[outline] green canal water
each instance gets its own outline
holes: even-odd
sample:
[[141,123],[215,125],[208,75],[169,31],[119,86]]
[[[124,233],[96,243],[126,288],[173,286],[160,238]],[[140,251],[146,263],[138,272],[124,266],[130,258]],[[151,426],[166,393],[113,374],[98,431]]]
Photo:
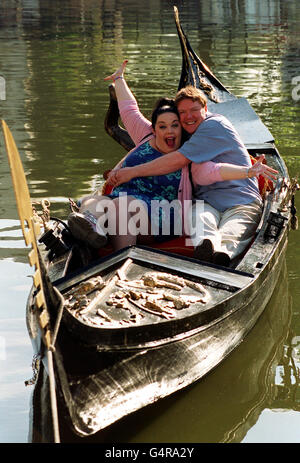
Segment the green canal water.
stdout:
[[[272,133],[292,177],[300,175],[300,2],[290,0],[206,0],[175,1],[159,0],[3,0],[0,6],[0,117],[5,119],[14,136],[22,158],[32,199],[50,198],[52,214],[63,219],[68,215],[67,200],[91,192],[102,184],[102,172],[114,165],[125,152],[104,132],[104,120],[108,102],[108,84],[102,79],[112,73],[123,59],[128,58],[127,79],[147,117],[156,99],[161,95],[175,95],[181,70],[181,53],[173,18],[172,5],[178,6],[183,26],[195,51],[210,67],[227,88],[238,96],[247,98]],[[278,286],[261,319],[243,343],[223,364],[197,384],[134,415],[103,432],[101,442],[263,442],[300,442],[300,316],[299,312],[300,278],[300,231],[291,231],[285,261],[279,277]],[[1,137],[0,154],[0,443],[27,442],[28,437],[31,388],[23,385],[31,376],[32,350],[25,323],[25,304],[31,284],[32,271],[27,262],[27,253],[19,226],[7,159]],[[295,201],[300,211],[300,191]]]

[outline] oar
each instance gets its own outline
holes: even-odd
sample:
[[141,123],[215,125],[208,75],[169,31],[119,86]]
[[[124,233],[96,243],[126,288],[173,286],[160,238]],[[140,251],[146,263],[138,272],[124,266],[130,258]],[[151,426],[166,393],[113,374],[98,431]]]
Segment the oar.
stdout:
[[51,406],[53,423],[54,439],[55,442],[60,442],[55,382],[55,378],[53,362],[53,340],[51,332],[49,308],[47,304],[54,301],[53,292],[49,289],[50,283],[47,275],[44,269],[42,258],[38,249],[36,236],[40,233],[40,228],[39,224],[35,222],[27,183],[21,160],[13,137],[6,123],[2,119],[2,126],[12,179],[21,226],[26,245],[31,245],[32,249],[29,253],[29,264],[35,268],[35,272],[33,276],[33,284],[37,290],[36,301],[39,325],[41,330],[43,341],[47,350],[48,371],[49,377]]

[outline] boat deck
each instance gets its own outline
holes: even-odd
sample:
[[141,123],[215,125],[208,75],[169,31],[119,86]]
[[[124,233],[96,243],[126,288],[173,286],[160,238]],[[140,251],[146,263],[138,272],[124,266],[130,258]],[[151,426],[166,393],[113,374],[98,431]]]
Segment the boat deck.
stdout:
[[189,258],[184,258],[143,247],[131,247],[116,253],[79,273],[55,282],[56,287],[63,293],[66,302],[64,316],[68,318],[68,326],[72,326],[90,328],[89,340],[92,344],[98,337],[103,347],[106,343],[111,346],[112,337],[116,339],[116,349],[123,344],[127,347],[136,346],[141,342],[156,342],[160,339],[188,332],[196,327],[200,328],[222,314],[227,300],[230,301],[232,295],[252,283],[254,276],[248,273],[216,266]]

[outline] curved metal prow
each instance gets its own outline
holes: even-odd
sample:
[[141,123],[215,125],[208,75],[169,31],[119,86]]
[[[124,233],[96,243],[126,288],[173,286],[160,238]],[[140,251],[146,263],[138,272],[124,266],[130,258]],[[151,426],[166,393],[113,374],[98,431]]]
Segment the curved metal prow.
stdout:
[[[214,75],[207,66],[196,54],[193,50],[184,32],[180,23],[178,11],[174,6],[174,16],[182,52],[182,65],[181,76],[178,87],[178,90],[188,85],[191,85],[201,89],[212,102],[216,102],[225,101],[229,99],[236,98],[226,88]],[[119,112],[114,85],[109,86],[110,101],[105,120],[105,129],[108,134],[129,152],[135,146],[127,131],[119,125]]]
[[219,94],[224,92],[230,96],[231,94],[228,90],[216,77],[209,68],[197,55],[192,48],[186,36],[180,23],[177,6],[174,6],[174,17],[182,52],[182,67],[181,76],[178,88],[178,90],[189,85],[196,87],[202,90],[211,101],[218,102],[219,100]]

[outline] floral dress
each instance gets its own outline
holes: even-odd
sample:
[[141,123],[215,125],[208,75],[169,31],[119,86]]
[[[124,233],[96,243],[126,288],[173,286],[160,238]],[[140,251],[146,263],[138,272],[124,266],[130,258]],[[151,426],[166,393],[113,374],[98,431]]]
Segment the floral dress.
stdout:
[[[176,213],[179,213],[176,207],[162,207],[165,201],[171,202],[178,199],[178,192],[181,176],[181,169],[169,174],[157,176],[141,177],[134,178],[127,182],[117,187],[107,196],[111,198],[116,198],[123,194],[134,197],[144,202],[147,207],[148,211],[149,220],[152,226],[152,233],[158,241],[171,238],[170,236],[180,235],[181,231],[177,232],[178,227],[174,227]],[[149,142],[145,142],[128,155],[123,162],[122,167],[131,167],[151,161],[164,155],[150,146]]]

